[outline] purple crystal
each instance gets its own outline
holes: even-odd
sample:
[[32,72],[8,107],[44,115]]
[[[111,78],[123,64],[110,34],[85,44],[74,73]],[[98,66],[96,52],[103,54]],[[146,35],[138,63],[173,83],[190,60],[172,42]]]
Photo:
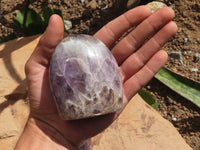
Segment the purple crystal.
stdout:
[[85,118],[92,117],[109,113],[115,112],[122,108],[122,83],[117,63],[115,59],[107,47],[100,41],[92,36],[86,35],[81,35],[68,36],[57,46],[52,56],[50,67],[50,81],[52,92],[54,96],[58,111],[61,117],[66,120],[80,119]]

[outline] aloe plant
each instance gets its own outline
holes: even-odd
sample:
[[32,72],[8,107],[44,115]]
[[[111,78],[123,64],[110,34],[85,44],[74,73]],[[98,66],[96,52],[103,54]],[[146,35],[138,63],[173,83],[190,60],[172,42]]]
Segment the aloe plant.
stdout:
[[52,9],[48,7],[46,8],[45,8],[43,12],[43,16],[37,13],[35,10],[31,9],[28,8],[27,10],[25,9],[20,10],[17,14],[16,20],[15,18],[13,21],[15,26],[18,31],[28,36],[43,33],[48,25],[48,22],[51,16],[51,15],[56,14],[60,15],[63,18],[62,12],[60,10],[56,9]]
[[162,68],[156,75],[155,77],[167,86],[182,96],[189,100],[195,104],[199,107],[200,107],[200,85],[199,83],[184,77],[174,73],[169,70],[165,68]]
[[150,93],[143,89],[138,92],[138,93],[144,101],[150,105],[152,107],[157,110],[158,106],[158,102],[157,101]]

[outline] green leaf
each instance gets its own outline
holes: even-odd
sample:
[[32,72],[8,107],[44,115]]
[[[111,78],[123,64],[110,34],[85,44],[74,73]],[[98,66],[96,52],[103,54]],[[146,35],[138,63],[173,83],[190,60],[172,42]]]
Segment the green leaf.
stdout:
[[40,14],[36,13],[35,10],[31,9],[29,9],[27,14],[26,27],[27,27],[31,24],[38,24],[39,25],[40,23],[40,27],[43,23],[43,20]]
[[173,90],[182,96],[189,100],[195,104],[199,107],[200,107],[200,84],[194,81],[184,77],[176,74],[172,72],[165,68],[162,68],[155,76],[156,78]]
[[31,35],[29,36],[39,34],[44,32],[45,29],[43,24],[42,24],[38,22],[34,22],[34,23],[29,24],[28,28],[26,30],[27,35]]
[[16,20],[19,24],[23,25],[24,14],[24,10],[20,10],[17,14],[16,19],[18,20]]
[[26,34],[27,35],[33,35],[41,33],[43,33],[45,28],[44,26],[44,22],[42,16],[40,14],[36,13],[36,11],[32,9],[28,9],[26,22],[25,27],[26,27],[24,30],[23,26],[23,22],[25,13],[24,9],[20,10],[17,14],[17,18],[18,19],[14,20],[14,24],[17,30],[19,30],[21,32]]
[[33,35],[43,33],[48,25],[49,20],[51,16],[51,15],[56,14],[60,15],[63,19],[62,11],[58,9],[52,9],[48,7],[44,9],[43,13],[43,17],[34,10],[32,9],[28,9],[26,22],[25,27],[24,29],[23,24],[23,23],[25,12],[25,10],[24,9],[20,10],[17,14],[16,20],[13,19],[15,27],[18,31],[25,34],[26,35]]
[[45,24],[48,24],[49,20],[51,16],[51,15],[56,14],[60,16],[62,18],[63,18],[62,11],[58,9],[52,9],[48,7],[46,7],[43,12],[43,15]]
[[[41,14],[40,16],[39,14],[34,11],[36,10],[30,9],[29,9],[27,13],[26,26],[26,27],[30,26],[28,25],[36,22],[41,23],[43,22],[42,16],[41,18]],[[22,25],[23,25],[24,15],[24,9],[20,10],[17,14],[17,21]]]
[[48,7],[46,7],[43,12],[44,21],[47,26],[49,21],[49,20],[51,16],[52,14],[53,16],[53,12],[54,13],[52,9]]
[[15,28],[19,31],[23,33],[23,23],[21,24],[18,20],[14,19],[13,20],[13,21]]
[[45,8],[43,12],[44,21],[46,28],[48,25],[49,20],[51,16],[51,15],[56,14],[58,15],[63,19],[62,11],[58,9],[52,9],[48,7],[46,8]]
[[142,89],[142,90],[139,91],[138,94],[151,106],[155,109],[157,110],[158,106],[157,100],[153,98],[153,96],[148,92]]
[[63,19],[62,11],[58,9],[53,9],[54,14],[57,14],[58,15]]

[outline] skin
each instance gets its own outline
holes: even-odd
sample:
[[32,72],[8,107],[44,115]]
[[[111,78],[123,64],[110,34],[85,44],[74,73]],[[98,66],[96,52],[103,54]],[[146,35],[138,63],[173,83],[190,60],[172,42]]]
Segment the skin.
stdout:
[[[72,150],[84,140],[93,136],[99,133],[109,126],[119,115],[123,109],[118,112],[88,119],[72,121],[66,121],[61,119],[58,114],[52,96],[49,86],[49,78],[48,71],[50,59],[53,52],[58,43],[63,39],[64,32],[62,19],[58,15],[53,15],[50,19],[49,24],[45,32],[42,36],[39,42],[30,58],[27,62],[25,68],[28,86],[30,104],[31,112],[26,126],[14,150],[33,150],[37,149],[44,150]],[[167,7],[161,9],[152,15],[149,8],[145,6],[141,6],[127,12],[110,22],[97,32],[94,36],[103,42],[109,47],[113,47],[111,51],[118,63],[123,83],[124,94],[123,99],[124,108],[135,94],[153,78],[153,77],[165,63],[168,57],[166,52],[161,49],[166,42],[177,32],[177,26],[172,20],[174,17],[174,13],[172,9]],[[127,31],[134,26],[138,26],[119,41],[114,47],[113,44]]]

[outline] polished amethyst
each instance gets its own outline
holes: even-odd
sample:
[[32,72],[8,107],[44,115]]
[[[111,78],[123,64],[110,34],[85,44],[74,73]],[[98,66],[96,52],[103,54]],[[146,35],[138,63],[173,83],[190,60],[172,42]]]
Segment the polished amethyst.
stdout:
[[62,118],[66,120],[70,120],[86,118],[114,112],[122,108],[122,83],[119,70],[117,63],[115,59],[107,47],[100,41],[92,36],[86,35],[81,34],[67,37],[57,46],[52,56],[50,67],[50,81],[51,87],[59,113]]

